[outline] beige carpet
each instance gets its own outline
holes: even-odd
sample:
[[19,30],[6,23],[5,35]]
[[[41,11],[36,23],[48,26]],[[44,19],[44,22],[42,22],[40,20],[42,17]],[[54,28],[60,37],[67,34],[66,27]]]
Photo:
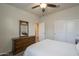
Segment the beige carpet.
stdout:
[[25,51],[19,53],[15,55],[14,55],[11,53],[5,53],[1,55],[0,56],[23,56],[24,52]]

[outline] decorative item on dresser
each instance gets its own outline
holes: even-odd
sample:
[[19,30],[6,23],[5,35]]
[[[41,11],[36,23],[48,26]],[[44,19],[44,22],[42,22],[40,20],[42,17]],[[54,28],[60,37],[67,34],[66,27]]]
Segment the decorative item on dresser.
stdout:
[[12,49],[13,55],[15,55],[23,51],[30,45],[34,43],[35,43],[35,36],[27,36],[29,37],[24,37],[14,38],[12,41],[12,45],[13,45]]

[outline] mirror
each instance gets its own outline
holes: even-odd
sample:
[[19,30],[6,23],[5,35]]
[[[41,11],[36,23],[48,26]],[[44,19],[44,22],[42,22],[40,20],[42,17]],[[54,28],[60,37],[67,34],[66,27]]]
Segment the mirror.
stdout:
[[19,23],[19,34],[20,38],[22,36],[28,36],[29,30],[29,26],[27,21],[24,21],[20,20]]

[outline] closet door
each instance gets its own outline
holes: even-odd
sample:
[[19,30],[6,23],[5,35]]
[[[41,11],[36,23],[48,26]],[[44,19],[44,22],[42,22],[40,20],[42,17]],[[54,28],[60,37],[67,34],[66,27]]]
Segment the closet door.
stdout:
[[71,43],[75,43],[75,42],[76,36],[75,38],[76,32],[76,30],[77,26],[76,28],[77,21],[75,20],[67,20],[66,27],[66,38],[67,42]]
[[55,40],[64,41],[66,42],[66,21],[64,20],[55,20],[54,23],[54,38]]
[[75,43],[75,38],[76,40],[75,35],[76,37],[76,31],[75,33],[76,29],[76,24],[77,24],[75,20],[55,20],[54,23],[54,39],[56,40],[63,41],[71,43]]

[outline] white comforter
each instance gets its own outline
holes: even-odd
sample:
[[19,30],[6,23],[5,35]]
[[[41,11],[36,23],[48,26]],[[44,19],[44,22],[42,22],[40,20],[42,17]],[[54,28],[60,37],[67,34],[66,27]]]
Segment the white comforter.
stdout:
[[25,56],[77,56],[79,54],[77,52],[74,44],[67,43],[53,40],[47,39],[45,40],[44,40],[40,42],[34,44],[30,46],[25,50],[24,55]]

